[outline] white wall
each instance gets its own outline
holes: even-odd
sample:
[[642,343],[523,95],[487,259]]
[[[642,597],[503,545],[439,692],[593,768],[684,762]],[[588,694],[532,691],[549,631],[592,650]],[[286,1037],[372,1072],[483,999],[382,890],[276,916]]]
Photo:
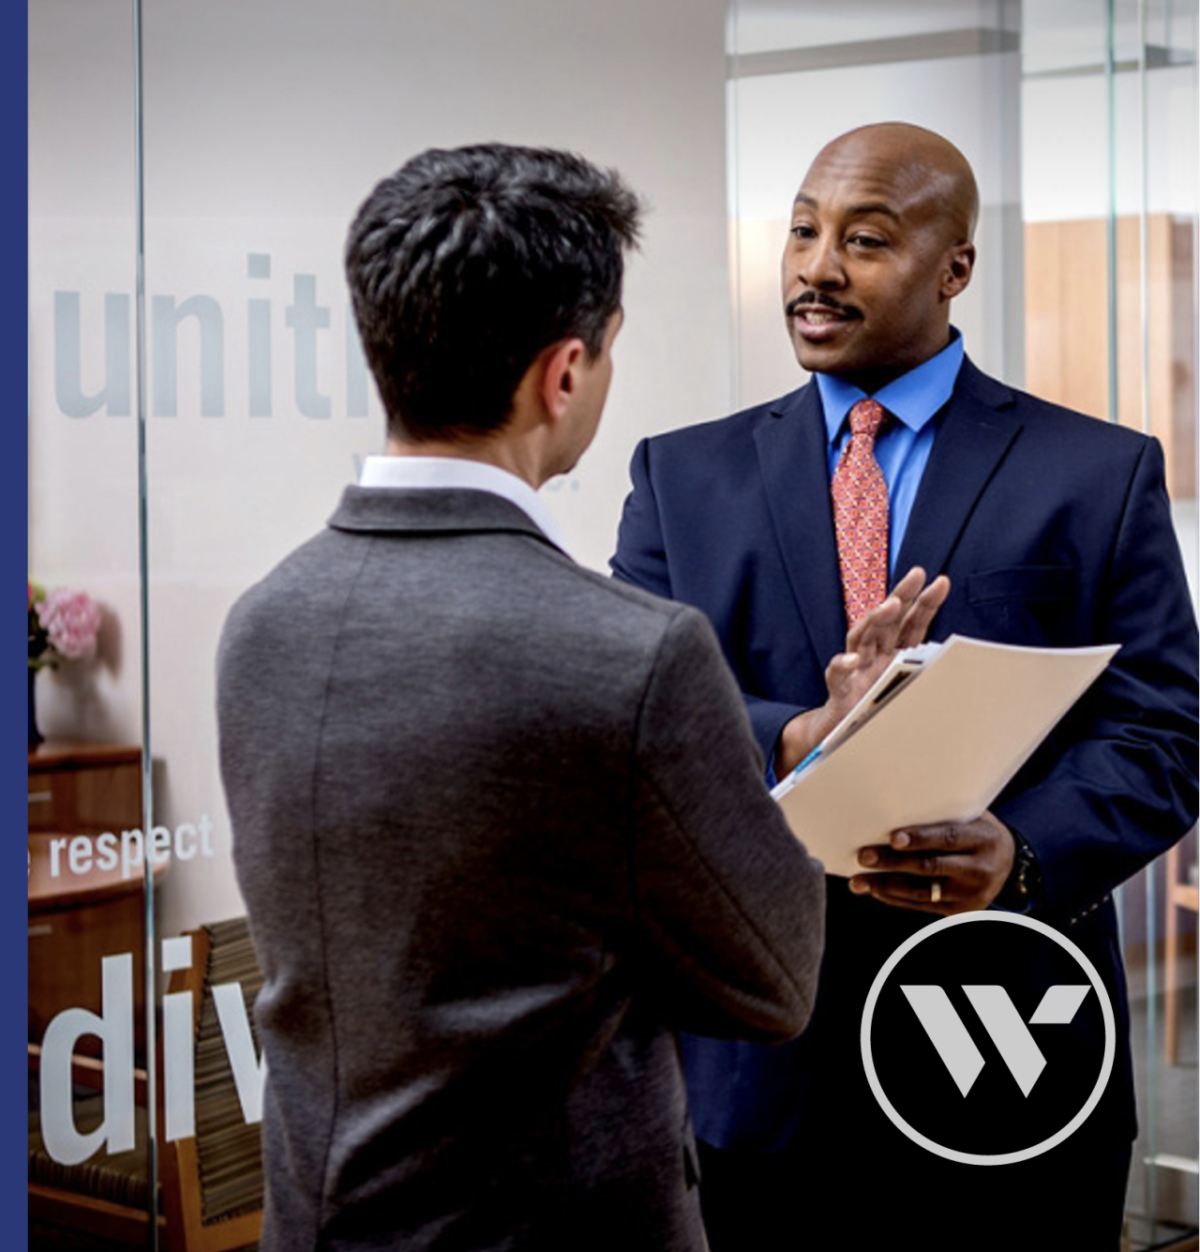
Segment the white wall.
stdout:
[[[349,218],[375,181],[422,147],[489,140],[566,146],[619,169],[652,205],[643,249],[627,270],[626,313],[605,425],[577,471],[545,490],[578,558],[602,569],[612,548],[632,449],[638,436],[726,410],[731,402],[725,205],[723,0],[608,0],[424,2],[284,0],[145,0],[146,300],[195,298],[221,347],[202,350],[196,316],[150,338],[147,424],[151,704],[157,822],[213,821],[216,857],[173,866],[164,885],[164,933],[241,911],[228,860],[229,835],[217,774],[211,669],[220,626],[231,601],[285,552],[322,526],[360,457],[382,446],[382,417],[374,394],[362,417],[339,258]],[[136,422],[110,386],[107,404],[88,416],[69,415],[106,387],[105,298],[134,292],[130,17],[126,0],[41,0],[30,8],[30,573],[47,585],[79,584],[103,600],[109,618],[101,663],[39,678],[44,731],[134,741],[139,738]],[[263,363],[261,315],[271,327],[270,416],[249,416],[252,379]],[[160,404],[170,343],[177,344],[174,417]],[[78,306],[80,347],[76,353],[54,292],[68,312]]]
[[1022,138],[1026,219],[1030,221],[1062,221],[1105,217],[1110,209],[1111,162],[1115,159],[1115,204],[1118,215],[1136,215],[1141,211],[1144,195],[1146,212],[1193,216],[1198,199],[1196,154],[1198,139],[1194,67],[1184,65],[1154,69],[1145,76],[1145,96],[1139,74],[1123,71],[1115,79],[1113,115],[1115,140],[1111,147],[1107,136],[1109,115],[1106,83],[1101,75],[1050,77],[1029,80],[1023,87]]

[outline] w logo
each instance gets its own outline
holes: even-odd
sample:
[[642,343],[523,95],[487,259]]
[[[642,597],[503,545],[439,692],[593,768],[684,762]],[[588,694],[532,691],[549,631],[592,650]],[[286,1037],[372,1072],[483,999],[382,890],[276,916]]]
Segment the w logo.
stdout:
[[[995,985],[965,985],[961,987],[1024,1096],[1028,1097],[1046,1064],[1043,1053],[1003,987]],[[941,985],[901,985],[901,989],[962,1095],[967,1095],[984,1066],[985,1060]],[[1091,987],[1087,985],[1057,985],[1049,987],[1031,1018],[1028,1025],[1066,1025],[1071,1022]]]
[[912,933],[883,964],[864,1002],[860,1038],[865,1077],[883,1113],[900,1132],[930,1152],[961,1164],[1000,1165],[1028,1160],[1052,1149],[1077,1130],[1098,1105],[1113,1069],[1117,1037],[1112,1006],[1103,980],[1079,945],[1037,918],[994,910],[947,916]]

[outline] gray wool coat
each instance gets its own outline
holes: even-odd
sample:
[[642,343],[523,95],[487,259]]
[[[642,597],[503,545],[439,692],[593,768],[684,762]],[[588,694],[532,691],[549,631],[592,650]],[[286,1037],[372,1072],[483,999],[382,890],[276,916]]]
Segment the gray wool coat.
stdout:
[[572,563],[515,504],[484,491],[349,488],[327,530],[293,553],[233,607],[220,644],[218,690],[221,769],[233,827],[235,865],[266,982],[255,1009],[266,1055],[264,1252],[328,1249],[692,1252],[703,1247],[694,1155],[675,1031],[782,1041],[801,1031],[812,1005],[823,934],[823,878],[770,801],[742,702],[706,620],[696,611],[605,579]]

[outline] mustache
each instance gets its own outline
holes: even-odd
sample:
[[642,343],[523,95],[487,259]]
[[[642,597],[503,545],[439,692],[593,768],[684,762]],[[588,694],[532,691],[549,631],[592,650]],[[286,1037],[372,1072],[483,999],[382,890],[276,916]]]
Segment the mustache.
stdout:
[[785,305],[785,313],[789,318],[805,305],[817,305],[828,308],[850,318],[861,318],[861,313],[856,307],[844,304],[828,294],[814,291],[805,291]]

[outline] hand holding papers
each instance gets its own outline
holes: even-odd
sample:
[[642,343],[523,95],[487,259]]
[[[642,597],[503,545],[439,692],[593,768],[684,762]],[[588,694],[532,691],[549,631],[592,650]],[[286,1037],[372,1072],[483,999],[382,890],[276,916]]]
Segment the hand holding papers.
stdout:
[[1067,649],[1026,648],[952,636],[942,645],[923,645],[900,652],[868,692],[798,768],[773,790],[793,829],[830,873],[848,876],[862,871],[855,854],[862,846],[885,843],[892,829],[943,821],[967,821],[979,816],[1116,653],[1117,645]]

